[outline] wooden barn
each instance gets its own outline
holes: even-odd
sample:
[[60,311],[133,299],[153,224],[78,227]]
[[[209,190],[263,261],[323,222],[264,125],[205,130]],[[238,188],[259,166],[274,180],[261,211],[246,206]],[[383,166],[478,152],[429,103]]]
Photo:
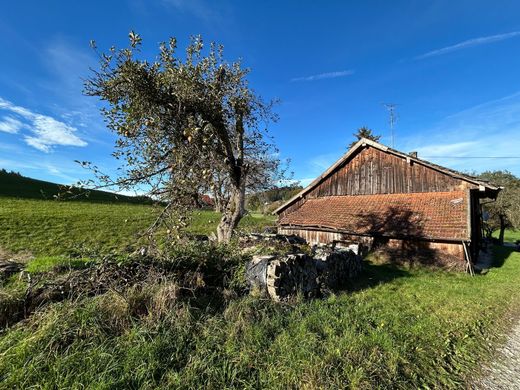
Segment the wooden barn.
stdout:
[[338,242],[361,243],[370,248],[376,246],[390,253],[409,260],[449,266],[463,266],[468,262],[476,262],[483,236],[481,203],[484,198],[495,199],[501,188],[481,180],[431,163],[418,158],[416,153],[406,154],[367,139],[361,139],[341,158],[308,186],[275,211],[278,216],[278,231],[282,234],[293,234],[302,237],[310,244]]

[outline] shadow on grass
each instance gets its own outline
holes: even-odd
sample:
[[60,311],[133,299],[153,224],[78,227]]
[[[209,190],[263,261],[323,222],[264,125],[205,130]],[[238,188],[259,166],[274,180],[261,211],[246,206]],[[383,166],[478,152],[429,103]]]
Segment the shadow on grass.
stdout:
[[495,245],[493,248],[493,253],[494,257],[493,262],[491,266],[491,268],[499,268],[503,266],[506,260],[510,257],[511,253],[515,252],[515,248],[514,247],[504,246]]
[[343,290],[351,292],[358,291],[374,287],[381,284],[387,283],[399,278],[405,278],[411,276],[409,272],[400,268],[393,264],[376,264],[365,261],[363,270],[361,274],[353,280]]

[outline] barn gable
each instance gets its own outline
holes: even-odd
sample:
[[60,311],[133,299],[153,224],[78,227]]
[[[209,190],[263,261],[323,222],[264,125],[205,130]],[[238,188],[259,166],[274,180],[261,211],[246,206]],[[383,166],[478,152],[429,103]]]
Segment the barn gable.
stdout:
[[302,205],[302,200],[327,196],[349,196],[383,194],[462,191],[468,189],[478,189],[488,196],[494,197],[499,188],[470,176],[442,167],[389,148],[383,145],[367,139],[362,139],[326,171],[301,192],[277,209],[274,213],[284,215],[293,211]]

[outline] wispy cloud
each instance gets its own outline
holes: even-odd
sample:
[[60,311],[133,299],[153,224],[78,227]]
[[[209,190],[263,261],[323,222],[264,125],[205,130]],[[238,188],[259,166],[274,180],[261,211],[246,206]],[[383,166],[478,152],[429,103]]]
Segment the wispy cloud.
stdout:
[[520,176],[520,158],[473,158],[477,157],[512,157],[519,156],[520,144],[518,137],[520,133],[520,92],[505,97],[474,106],[449,116],[433,127],[425,130],[415,137],[408,140],[405,145],[401,145],[401,150],[415,150],[419,152],[419,157],[424,157],[434,162],[463,171],[508,170]]
[[31,177],[38,176],[43,172],[47,175],[54,181],[66,184],[76,184],[80,178],[85,178],[85,171],[72,162],[67,159],[59,159],[55,161],[49,161],[48,156],[44,156],[44,159],[36,150],[35,153],[26,153],[28,152],[13,155],[13,158],[1,158],[4,156],[0,156],[0,167],[7,170],[26,172],[24,174]]
[[341,154],[333,153],[327,153],[323,154],[317,155],[309,159],[309,168],[314,172],[318,174],[330,167],[335,161],[337,161]]
[[28,109],[14,104],[0,97],[0,109],[18,115],[19,119],[8,117],[0,125],[4,125],[9,129],[11,133],[16,133],[21,129],[25,127],[29,129],[30,134],[23,134],[24,141],[29,145],[43,152],[50,152],[55,145],[68,146],[85,146],[88,144],[76,135],[76,128],[49,116],[33,112]]
[[479,144],[478,141],[468,141],[466,142],[444,143],[433,144],[422,147],[418,149],[420,156],[427,156],[445,157],[449,158],[451,156],[466,156],[471,153],[471,150]]
[[313,75],[303,77],[299,77],[291,79],[291,82],[312,81],[342,77],[348,76],[354,74],[354,70],[343,70],[341,71],[337,71],[324,73]]
[[23,123],[13,117],[7,116],[0,121],[0,131],[8,133],[15,134],[23,127]]
[[209,3],[203,0],[163,0],[163,4],[174,9],[174,10],[185,14],[189,14],[194,16],[207,22],[217,22],[221,21],[222,17],[221,13],[221,8],[211,6],[218,3],[209,2]]
[[431,51],[414,58],[417,60],[433,57],[464,49],[485,44],[496,42],[520,36],[520,31],[513,31],[513,32],[471,39],[452,45],[442,48]]
[[114,138],[109,134],[100,112],[98,99],[82,94],[83,86],[83,80],[91,76],[91,70],[98,67],[97,60],[90,51],[83,47],[77,46],[62,38],[50,39],[46,48],[42,52],[42,61],[49,73],[49,77],[39,82],[39,86],[43,87],[46,98],[55,104],[45,107],[50,111],[50,115],[60,121],[82,130],[82,139],[90,144],[94,144],[106,147],[112,147]]

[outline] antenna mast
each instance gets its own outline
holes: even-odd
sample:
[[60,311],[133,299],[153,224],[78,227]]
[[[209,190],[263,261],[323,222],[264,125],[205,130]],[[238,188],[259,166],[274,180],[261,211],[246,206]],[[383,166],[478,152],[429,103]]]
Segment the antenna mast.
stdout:
[[394,148],[394,126],[397,120],[397,115],[395,111],[396,109],[397,104],[391,103],[383,103],[383,106],[388,110],[389,114],[389,121],[391,133],[391,147]]

